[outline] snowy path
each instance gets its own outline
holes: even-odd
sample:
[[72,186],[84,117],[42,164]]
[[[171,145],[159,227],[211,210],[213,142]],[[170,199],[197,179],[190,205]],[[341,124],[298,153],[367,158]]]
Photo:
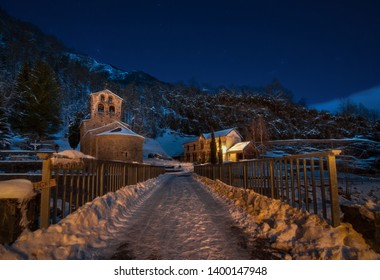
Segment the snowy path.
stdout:
[[268,252],[255,248],[248,244],[249,237],[238,226],[232,218],[226,205],[221,201],[217,200],[207,191],[189,174],[167,174],[164,182],[154,190],[150,197],[136,209],[129,220],[125,232],[125,238],[111,258],[116,259],[253,259],[269,259],[273,258]]

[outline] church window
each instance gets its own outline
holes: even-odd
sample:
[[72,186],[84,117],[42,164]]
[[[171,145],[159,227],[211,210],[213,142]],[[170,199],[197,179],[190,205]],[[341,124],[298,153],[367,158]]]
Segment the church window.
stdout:
[[109,112],[111,115],[115,114],[115,107],[114,106],[110,106],[109,108]]
[[112,103],[113,102],[113,98],[112,97],[108,97],[108,103]]
[[98,104],[98,113],[104,113],[104,105],[102,104]]
[[103,95],[100,96],[100,101],[103,102],[105,101],[105,96]]

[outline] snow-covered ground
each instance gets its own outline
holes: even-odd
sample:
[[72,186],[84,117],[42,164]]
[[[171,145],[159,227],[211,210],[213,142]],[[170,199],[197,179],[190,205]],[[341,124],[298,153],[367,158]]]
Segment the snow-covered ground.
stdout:
[[184,149],[183,144],[194,140],[195,136],[182,134],[175,131],[170,130],[166,130],[163,134],[156,139],[156,140],[166,152],[168,155],[174,157],[183,154]]
[[[25,231],[12,246],[0,246],[0,259],[106,259],[114,257],[118,258],[117,252],[124,255],[134,251],[133,258],[202,259],[221,259],[251,257],[247,252],[237,253],[240,249],[232,247],[230,238],[223,238],[226,233],[215,227],[215,223],[231,223],[229,227],[238,230],[247,244],[247,248],[254,248],[256,242],[274,258],[285,259],[380,259],[380,256],[371,250],[360,235],[347,223],[334,229],[314,215],[302,213],[279,201],[266,198],[256,194],[250,194],[254,208],[244,207],[235,189],[222,183],[198,178],[194,181],[189,173],[171,173],[133,186],[129,186],[95,199],[56,224],[44,229],[33,232]],[[144,210],[152,206],[155,212],[151,220],[147,219]],[[134,243],[127,237],[130,232],[142,239],[140,243]],[[140,227],[145,234],[143,239],[137,229]],[[175,180],[168,191],[171,180]],[[214,205],[214,210],[210,209],[208,205]],[[185,167],[191,170],[191,164]],[[225,252],[216,248],[225,248]],[[203,192],[210,192],[211,197]],[[154,249],[155,255],[150,254]]]

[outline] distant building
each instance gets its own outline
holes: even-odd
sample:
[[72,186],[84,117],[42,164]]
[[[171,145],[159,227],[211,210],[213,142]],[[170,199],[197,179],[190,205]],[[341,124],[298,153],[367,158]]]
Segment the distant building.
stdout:
[[84,120],[81,125],[80,132],[80,148],[81,152],[95,157],[100,160],[116,160],[132,162],[143,162],[143,147],[144,137],[133,132],[126,123],[121,121],[122,111],[122,103],[123,99],[109,90],[104,90],[90,95],[90,119]]
[[[212,133],[203,133],[192,141],[184,143],[184,155],[185,161],[190,162],[198,162],[202,163],[210,161],[210,147],[211,137]],[[220,149],[219,144],[219,139],[220,137],[222,147],[221,148],[223,156],[223,161],[227,161],[232,154],[228,154],[228,150],[236,144],[242,142],[242,137],[238,131],[234,127],[229,129],[214,132],[216,142],[217,146],[217,155]]]

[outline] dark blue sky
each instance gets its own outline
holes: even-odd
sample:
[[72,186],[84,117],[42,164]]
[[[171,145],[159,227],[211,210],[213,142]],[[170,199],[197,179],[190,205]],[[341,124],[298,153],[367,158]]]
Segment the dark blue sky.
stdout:
[[114,65],[125,70],[142,70],[164,81],[173,82],[185,82],[194,81],[214,86],[223,85],[241,85],[264,86],[276,78],[286,87],[293,91],[296,98],[305,97],[309,104],[345,96],[380,85],[380,1],[374,0],[289,0],[243,1],[239,0],[223,1],[179,1],[159,0],[155,1],[139,0],[76,1],[72,0],[59,1],[43,0],[0,0],[0,6],[17,18],[34,23],[48,33],[55,35],[68,46],[79,52],[87,54],[102,62]]

